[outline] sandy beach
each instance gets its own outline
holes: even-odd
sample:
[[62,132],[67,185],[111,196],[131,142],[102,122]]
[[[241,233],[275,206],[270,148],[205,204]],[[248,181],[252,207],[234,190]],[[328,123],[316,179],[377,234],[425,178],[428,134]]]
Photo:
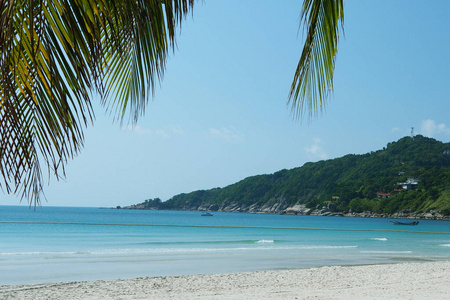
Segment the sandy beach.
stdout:
[[437,262],[393,264],[362,266],[339,266],[289,270],[269,271],[246,273],[143,278],[121,280],[81,282],[55,283],[15,286],[0,286],[0,299],[450,299],[450,261]]

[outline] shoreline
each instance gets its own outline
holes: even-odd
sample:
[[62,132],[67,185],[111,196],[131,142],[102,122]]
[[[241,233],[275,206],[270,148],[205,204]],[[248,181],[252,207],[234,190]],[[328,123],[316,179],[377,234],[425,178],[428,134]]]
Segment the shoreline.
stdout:
[[447,299],[450,292],[450,261],[436,261],[429,262],[352,266],[330,266],[307,269],[274,270],[244,273],[137,278],[122,280],[106,280],[25,285],[0,286],[0,299],[7,299],[191,299],[329,299]]
[[173,211],[185,211],[202,212],[209,211],[214,213],[217,212],[242,213],[259,214],[272,214],[287,215],[310,216],[344,217],[367,218],[396,219],[421,220],[427,220],[450,221],[450,215],[443,215],[436,212],[421,213],[403,212],[399,212],[391,214],[377,213],[367,211],[359,213],[353,212],[332,211],[327,209],[307,209],[303,208],[297,209],[290,208],[276,211],[262,210],[235,209],[227,210],[208,210],[203,207],[198,209],[163,209],[143,208],[138,205],[130,205],[132,206],[118,207],[114,208],[114,206],[108,209],[134,210]]

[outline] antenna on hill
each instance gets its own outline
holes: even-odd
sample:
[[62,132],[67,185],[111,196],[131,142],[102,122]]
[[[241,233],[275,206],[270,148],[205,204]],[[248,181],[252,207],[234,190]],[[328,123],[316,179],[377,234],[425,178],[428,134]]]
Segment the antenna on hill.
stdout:
[[414,139],[414,127],[411,127],[411,138]]

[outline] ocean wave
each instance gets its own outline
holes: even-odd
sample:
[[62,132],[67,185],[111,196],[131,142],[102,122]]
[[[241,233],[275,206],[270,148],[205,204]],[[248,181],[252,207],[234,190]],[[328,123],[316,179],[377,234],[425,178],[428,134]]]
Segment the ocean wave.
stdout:
[[442,244],[438,246],[445,247],[450,247],[450,244]]
[[151,242],[133,243],[127,244],[130,245],[145,245],[156,246],[183,245],[187,245],[196,244],[196,245],[203,244],[207,244],[205,245],[212,244],[252,244],[257,243],[261,241],[263,241],[262,244],[266,241],[270,241],[271,240],[218,240],[200,241],[193,240],[189,241],[175,241],[161,242],[157,241]]
[[387,241],[387,238],[370,238],[370,240],[381,241]]
[[257,244],[272,244],[276,241],[272,240],[263,240],[265,239],[256,241]]
[[77,252],[73,251],[63,252],[41,251],[43,252],[37,251],[32,251],[28,252],[0,252],[0,256],[56,256],[75,255],[79,255],[86,254],[86,252]]
[[221,253],[240,251],[289,251],[296,250],[300,251],[304,250],[308,251],[321,250],[333,250],[357,248],[359,245],[282,245],[278,244],[273,240],[254,240],[246,246],[237,245],[230,247],[221,247],[219,243],[217,247],[166,247],[138,248],[129,247],[131,248],[92,249],[88,249],[80,251],[63,251],[59,252],[45,251],[13,252],[0,252],[0,257],[15,257],[30,258],[32,257],[41,259],[66,258],[100,257],[135,256],[158,255],[172,255],[187,254],[216,253],[223,252]]
[[[320,245],[294,246],[275,246],[275,242],[271,240],[260,240],[255,242],[255,243],[267,245],[268,246],[248,247],[219,247],[215,248],[211,247],[199,248],[201,247],[189,248],[184,247],[176,248],[148,248],[126,249],[108,249],[93,251],[89,252],[93,255],[144,255],[148,254],[163,255],[178,254],[189,253],[193,254],[200,253],[226,252],[243,251],[259,251],[270,250],[268,251],[298,250],[343,249],[357,248],[357,245],[342,246]],[[265,241],[263,242],[257,243],[260,241]]]
[[347,245],[343,246],[335,245],[337,246],[325,245],[312,245],[308,246],[300,246],[296,248],[301,249],[338,249],[343,249],[356,248],[359,246],[357,245]]
[[370,251],[360,251],[360,253],[377,254],[409,254],[414,252],[412,251],[383,251],[374,250]]

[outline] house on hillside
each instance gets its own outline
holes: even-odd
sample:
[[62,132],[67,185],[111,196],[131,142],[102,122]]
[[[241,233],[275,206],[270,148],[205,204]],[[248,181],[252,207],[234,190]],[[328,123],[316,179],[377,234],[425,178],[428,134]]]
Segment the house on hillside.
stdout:
[[418,184],[418,180],[414,178],[408,178],[406,182],[400,182],[396,184],[400,186],[401,186],[403,190],[413,190],[417,189]]
[[391,195],[391,193],[377,192],[377,197],[380,198],[389,198]]

